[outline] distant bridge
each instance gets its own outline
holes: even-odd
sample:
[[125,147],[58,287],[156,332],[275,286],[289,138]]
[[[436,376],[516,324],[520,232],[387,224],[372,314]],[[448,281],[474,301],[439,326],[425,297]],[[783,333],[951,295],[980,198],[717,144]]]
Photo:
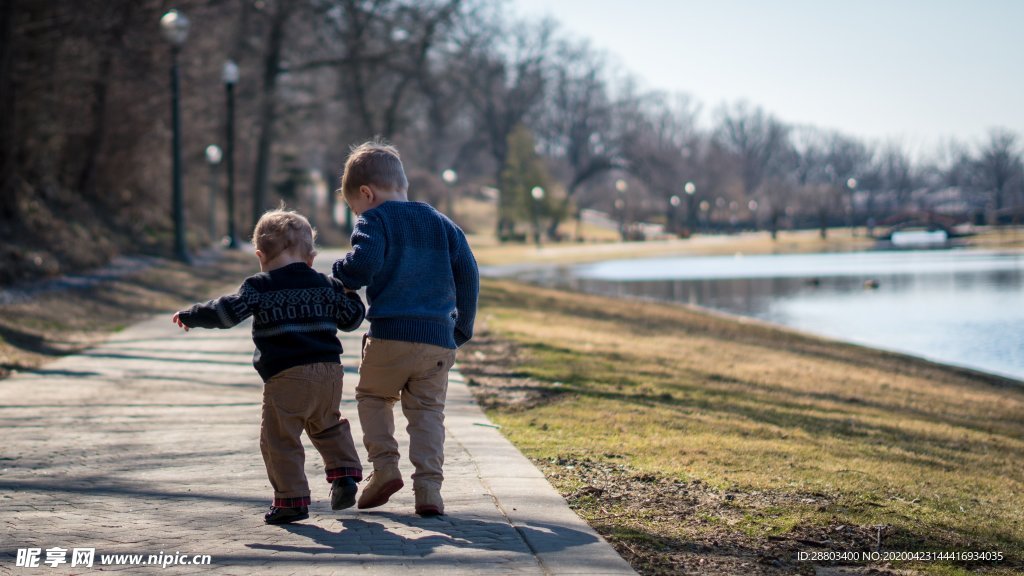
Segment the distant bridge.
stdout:
[[931,231],[943,230],[949,239],[960,235],[955,229],[956,225],[961,224],[963,220],[944,214],[926,211],[909,211],[890,216],[878,224],[875,228],[880,228],[882,232],[876,231],[874,237],[881,240],[891,240],[893,233],[908,229],[921,228]]

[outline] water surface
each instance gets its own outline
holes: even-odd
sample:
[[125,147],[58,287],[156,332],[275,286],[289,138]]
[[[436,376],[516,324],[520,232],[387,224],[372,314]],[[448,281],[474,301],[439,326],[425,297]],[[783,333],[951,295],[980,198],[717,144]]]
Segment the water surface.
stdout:
[[689,303],[760,319],[851,342],[899,352],[1024,380],[1024,254],[971,250],[932,250],[721,257],[687,257],[623,260],[530,272],[520,276],[526,279],[595,293]]

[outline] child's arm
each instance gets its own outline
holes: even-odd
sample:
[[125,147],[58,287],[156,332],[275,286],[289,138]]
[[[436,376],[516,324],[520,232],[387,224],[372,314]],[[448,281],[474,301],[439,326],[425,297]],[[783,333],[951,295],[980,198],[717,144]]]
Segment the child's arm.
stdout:
[[372,215],[368,217],[364,215],[357,220],[351,237],[352,249],[345,257],[336,261],[332,268],[333,276],[344,284],[347,288],[355,290],[367,285],[382,265],[386,242],[383,227],[379,220]]
[[363,322],[365,315],[365,306],[357,292],[349,291],[339,281],[335,280],[335,291],[337,308],[336,321],[338,329],[347,332],[356,330]]
[[236,294],[222,296],[204,303],[198,303],[186,310],[179,311],[172,316],[172,321],[187,331],[190,328],[231,328],[252,315],[251,305],[258,296],[254,288],[244,282]]
[[458,235],[459,241],[452,259],[452,268],[456,291],[456,306],[457,314],[454,337],[457,346],[461,346],[472,338],[475,318],[477,309],[479,290],[479,273],[477,263],[461,231]]

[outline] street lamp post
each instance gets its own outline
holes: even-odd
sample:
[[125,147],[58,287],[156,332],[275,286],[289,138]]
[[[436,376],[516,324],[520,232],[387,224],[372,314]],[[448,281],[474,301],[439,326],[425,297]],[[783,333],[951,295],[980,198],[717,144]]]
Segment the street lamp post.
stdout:
[[217,168],[221,161],[222,157],[222,151],[218,146],[210,144],[205,150],[205,154],[208,165],[210,169],[209,174],[209,211],[208,218],[209,234],[211,241],[215,240],[217,235],[216,211],[218,192],[218,173]]
[[458,176],[456,171],[452,169],[447,169],[442,172],[442,179],[446,185],[445,191],[446,211],[449,218],[454,218],[453,203],[453,187],[458,180]]
[[855,224],[856,220],[855,216],[855,197],[857,184],[857,180],[851,177],[846,181],[846,185],[849,191],[849,198],[848,220],[851,231],[851,235],[855,237],[857,236],[857,232]]
[[684,184],[684,191],[687,197],[687,209],[688,227],[692,234],[696,227],[696,216],[694,203],[695,199],[696,185],[691,181],[689,181]]
[[227,60],[224,65],[222,77],[225,85],[227,110],[226,121],[226,155],[227,189],[227,203],[228,249],[235,249],[239,248],[235,230],[235,194],[234,179],[235,175],[234,160],[234,87],[240,77],[238,67],[233,60]]
[[625,199],[628,188],[628,183],[623,179],[618,179],[615,183],[615,187],[618,193],[622,198],[617,199],[615,202],[615,207],[619,210],[620,224],[620,234],[623,241],[628,240],[628,235],[626,219],[627,219],[626,210],[626,203]]
[[533,199],[531,204],[532,208],[534,235],[534,240],[537,247],[539,250],[541,243],[541,238],[539,220],[539,205],[543,198],[545,193],[543,188],[539,186],[536,186],[531,189],[531,195]]
[[182,13],[172,9],[162,16],[160,22],[162,33],[171,46],[172,62],[170,71],[172,119],[172,209],[174,224],[174,251],[177,258],[186,263],[190,262],[185,239],[181,157],[180,128],[179,83],[178,54],[188,35],[189,21]]
[[669,216],[667,226],[668,224],[668,232],[672,233],[676,233],[676,215],[679,205],[681,204],[681,200],[678,195],[673,194],[669,200]]

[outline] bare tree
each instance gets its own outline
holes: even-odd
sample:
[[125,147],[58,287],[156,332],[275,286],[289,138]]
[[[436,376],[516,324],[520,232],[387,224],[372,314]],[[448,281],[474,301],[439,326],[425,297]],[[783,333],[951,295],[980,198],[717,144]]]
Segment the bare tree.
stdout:
[[0,125],[0,223],[5,223],[11,220],[16,213],[15,164],[17,142],[15,138],[15,96],[12,78],[13,69],[15,0],[2,0],[0,7],[0,116],[5,119]]
[[867,159],[867,152],[863,145],[836,132],[826,132],[813,127],[803,127],[793,131],[792,136],[795,175],[806,203],[815,212],[821,238],[826,238],[830,220],[843,201],[843,194],[856,188],[847,184],[860,174]]
[[103,16],[94,22],[99,29],[95,32],[98,57],[97,72],[92,84],[92,112],[90,116],[92,125],[84,146],[87,156],[79,176],[78,189],[87,197],[94,197],[96,193],[97,164],[108,133],[108,95],[114,58],[123,47],[123,39],[127,28],[138,5],[134,2],[107,2],[95,7]]
[[[546,83],[548,53],[554,26],[549,21],[535,26],[518,25],[482,27],[475,36],[468,39],[459,63],[465,70],[457,76],[465,81],[462,88],[476,116],[476,121],[486,137],[486,142],[496,168],[494,182],[500,182],[508,156],[510,135],[533,111],[543,96]],[[509,216],[515,212],[515,199],[499,193],[497,234],[500,239],[511,232],[513,219]]]
[[995,129],[990,132],[988,140],[980,149],[976,164],[976,172],[979,184],[990,195],[992,209],[995,213],[997,220],[999,214],[1006,206],[1006,197],[1010,190],[1011,183],[1021,178],[1022,172],[1022,158],[1016,135],[1006,130]]
[[626,138],[623,154],[628,161],[629,171],[644,183],[658,202],[664,214],[668,227],[673,225],[675,207],[670,198],[685,194],[684,185],[688,178],[693,178],[697,171],[694,160],[699,137],[695,126],[699,108],[693,100],[683,94],[670,101],[661,95],[652,95],[643,107],[637,129]]
[[[719,110],[712,135],[697,130],[695,101],[639,91],[626,74],[618,75],[585,43],[558,40],[553,22],[510,22],[502,0],[185,0],[178,6],[193,20],[193,31],[181,52],[182,143],[186,209],[191,217],[210,206],[194,174],[203,161],[203,148],[224,137],[224,103],[219,71],[226,57],[234,58],[242,69],[236,109],[238,177],[253,184],[240,194],[257,216],[279,196],[288,200],[313,167],[334,177],[351,142],[379,134],[397,142],[424,198],[440,199],[442,169],[458,168],[460,187],[515,181],[516,192],[500,193],[498,234],[507,233],[537,205],[521,197],[528,181],[553,179],[543,207],[552,236],[569,207],[602,204],[615,192],[608,179],[614,169],[630,176],[631,209],[646,216],[663,213],[670,226],[684,205],[693,229],[700,213],[706,222],[720,217],[713,211],[755,200],[774,232],[789,209],[799,216],[815,215],[823,233],[847,194],[858,212],[865,194],[870,219],[885,197],[893,208],[936,203],[928,191],[943,190],[946,199],[962,198],[978,212],[987,204],[997,219],[1024,202],[1024,182],[1019,135],[996,129],[979,149],[951,151],[931,167],[893,143],[881,149],[823,130],[811,142],[789,128],[762,109],[742,102]],[[167,205],[170,166],[169,141],[167,66],[171,49],[151,36],[167,4],[160,0],[0,0],[0,249],[14,265],[0,267],[0,281],[11,281],[11,273],[51,274],[100,263],[122,249],[163,251],[171,228]],[[32,246],[39,256],[26,261],[21,246]],[[52,227],[59,220],[74,220],[75,226]],[[688,180],[696,185],[692,196],[684,191]],[[192,245],[206,237],[192,233]]]
[[253,209],[252,222],[254,226],[267,207],[267,192],[272,160],[271,155],[271,148],[274,137],[274,128],[277,118],[277,84],[283,70],[281,63],[287,23],[297,4],[287,0],[277,0],[270,21],[270,28],[263,60],[261,106],[258,120],[260,128],[253,186]]
[[913,207],[909,205],[911,194],[917,183],[914,167],[908,154],[901,144],[894,142],[889,142],[882,149],[879,156],[876,160],[881,181],[881,187],[891,200],[890,210],[897,211],[913,210]]
[[614,113],[614,103],[610,101],[604,73],[606,64],[602,56],[593,51],[587,43],[559,42],[553,56],[551,79],[545,104],[535,125],[542,144],[551,158],[563,164],[566,170],[566,192],[559,208],[555,210],[547,234],[549,238],[554,238],[561,221],[559,215],[567,214],[570,204],[583,184],[612,169],[623,167],[619,140],[612,131],[612,117]]
[[759,107],[751,108],[743,101],[731,107],[723,107],[719,112],[719,123],[716,136],[739,158],[745,195],[755,195],[764,178],[768,175],[773,166],[786,151],[787,145],[788,128],[779,121]]
[[942,143],[936,148],[932,157],[919,165],[918,170],[923,188],[927,195],[928,211],[943,212],[951,216],[971,215],[983,208],[983,202],[976,203],[974,187],[972,182],[973,162],[966,146],[953,138]]
[[[4,245],[30,247],[35,256],[25,258],[25,250],[0,251],[14,260],[0,275],[6,281],[19,274],[51,274],[105,262],[127,239],[135,249],[148,249],[158,243],[159,231],[167,224],[166,211],[140,210],[158,193],[150,178],[146,190],[135,187],[140,180],[164,166],[165,157],[143,158],[153,148],[134,146],[146,134],[154,134],[155,105],[162,104],[164,68],[154,69],[153,63],[166,48],[164,43],[141,42],[160,18],[159,3],[154,0],[104,3],[51,0],[44,2],[4,2],[0,16],[5,31],[0,42],[0,104],[6,108],[0,134],[4,149],[0,156],[0,186],[4,187],[0,210],[0,233]],[[52,226],[52,221],[74,221],[74,226]]]
[[974,169],[974,161],[970,153],[968,146],[959,141],[954,139],[945,142],[939,146],[934,157],[932,166],[939,176],[940,185],[958,188],[970,188]]
[[785,210],[790,190],[786,187],[784,178],[776,178],[769,190],[761,190],[761,185],[767,177],[780,175],[784,171],[783,166],[789,153],[788,135],[789,129],[779,121],[758,107],[752,109],[745,103],[741,102],[731,107],[723,107],[719,112],[719,120],[716,136],[738,159],[744,195],[748,197],[762,197],[769,213],[770,228],[773,240],[777,237],[777,224]]
[[[456,64],[472,44],[476,22],[487,21],[487,12],[492,6],[485,0],[475,1],[467,0],[449,5],[450,13],[443,12],[443,6],[439,11],[446,19],[437,21],[437,39],[428,53],[419,52],[424,56],[417,61],[415,79],[419,104],[409,109],[409,116],[423,119],[418,123],[413,121],[413,128],[419,127],[420,133],[412,136],[420,158],[431,178],[436,180],[445,169],[453,169],[459,172],[472,167],[474,158],[483,144],[475,128],[472,115],[466,113],[467,99],[463,87],[474,80],[459,75],[473,72]],[[453,214],[452,186],[447,184],[448,213]]]
[[[421,164],[431,164],[430,173],[439,172],[432,166],[451,161],[445,144],[454,124],[458,124],[458,91],[451,88],[453,82],[446,70],[454,22],[465,16],[464,11],[485,0],[444,0],[425,2],[378,0],[367,2],[352,0],[309,0],[313,18],[308,28],[296,34],[301,45],[292,51],[293,65],[289,66],[292,88],[302,84],[307,93],[294,101],[289,109],[296,117],[296,125],[313,126],[321,141],[312,145],[296,143],[299,148],[315,148],[313,164],[322,165],[323,174],[335,174],[340,160],[351,143],[379,135],[400,144],[409,169],[422,174]],[[434,146],[421,144],[432,136],[437,137]],[[333,90],[326,89],[325,77],[333,80]],[[329,201],[332,211],[335,198],[332,194]],[[309,119],[314,112],[319,120]]]
[[819,221],[820,237],[825,238],[827,234],[827,223],[828,215],[835,202],[833,183],[834,177],[834,169],[829,162],[826,135],[814,127],[799,127],[792,132],[791,140],[793,145],[793,168],[795,179],[804,203],[811,206]]
[[[687,175],[686,179],[694,184],[694,193],[690,193],[684,188],[689,231],[698,229],[700,210],[701,205],[707,206],[708,212],[703,216],[710,218],[716,205],[712,200],[717,197],[742,197],[742,195],[731,191],[742,188],[739,175],[738,163],[735,155],[728,151],[717,138],[704,137],[697,139],[695,153],[691,154],[694,161],[694,171],[692,175]],[[756,211],[754,217],[756,222]]]
[[423,76],[429,74],[429,62],[436,45],[445,38],[450,26],[464,4],[463,0],[450,0],[412,3],[395,0],[315,0],[314,4],[321,23],[325,48],[315,57],[305,59],[294,67],[294,72],[317,71],[325,68],[338,70],[339,94],[358,123],[355,136],[363,139],[376,135],[394,138],[403,130],[407,115],[403,113],[411,89],[422,85]]

